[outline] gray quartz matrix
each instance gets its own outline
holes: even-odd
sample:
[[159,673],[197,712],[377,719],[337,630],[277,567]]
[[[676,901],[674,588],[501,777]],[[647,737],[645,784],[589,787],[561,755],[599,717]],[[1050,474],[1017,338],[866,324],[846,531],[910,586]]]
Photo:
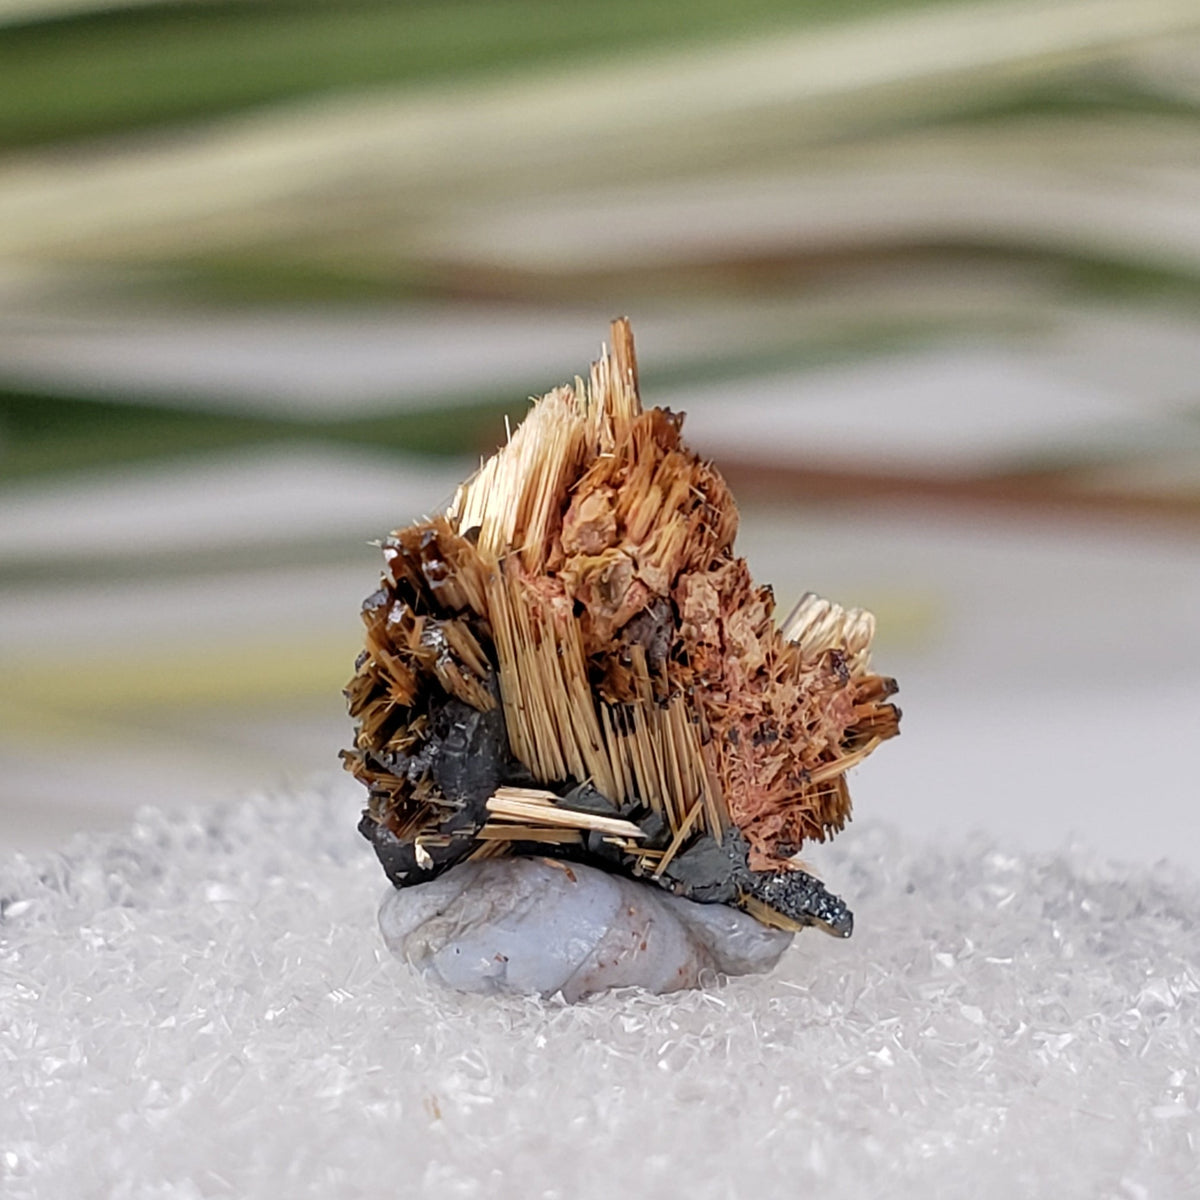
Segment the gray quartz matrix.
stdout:
[[615,987],[636,986],[657,994],[697,986],[705,972],[737,975],[771,970],[792,941],[792,934],[766,928],[753,917],[723,905],[697,904],[644,884],[583,865],[543,859],[515,858],[462,864],[429,883],[388,891],[378,915],[383,936],[391,951],[450,987],[469,992],[562,995],[570,1001]]

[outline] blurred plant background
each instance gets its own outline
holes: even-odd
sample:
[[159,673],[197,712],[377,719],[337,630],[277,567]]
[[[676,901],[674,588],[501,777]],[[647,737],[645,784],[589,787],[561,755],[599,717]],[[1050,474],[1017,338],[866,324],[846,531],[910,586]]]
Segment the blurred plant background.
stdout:
[[70,831],[120,825],[138,803],[207,803],[333,770],[348,733],[339,695],[360,641],[356,609],[378,574],[371,538],[438,506],[536,394],[584,369],[617,312],[634,319],[647,401],[686,410],[691,443],[719,460],[743,503],[742,549],[785,606],[809,588],[878,612],[880,668],[900,675],[906,734],[859,773],[859,810],[927,832],[986,826],[1020,843],[1048,847],[1075,830],[1106,854],[1200,860],[1190,749],[1200,718],[1194,680],[1200,658],[1200,6],[1193,0],[741,0],[578,0],[145,0],[0,0],[0,844],[54,846]]

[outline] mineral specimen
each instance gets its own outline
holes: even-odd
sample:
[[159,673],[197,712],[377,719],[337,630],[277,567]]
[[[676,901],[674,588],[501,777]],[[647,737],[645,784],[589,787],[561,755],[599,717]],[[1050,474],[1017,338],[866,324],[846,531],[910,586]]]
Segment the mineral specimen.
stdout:
[[739,517],[725,480],[681,442],[682,415],[641,405],[630,326],[622,319],[612,324],[612,349],[592,365],[590,377],[543,395],[501,449],[461,488],[447,512],[393,533],[382,545],[386,568],[380,587],[363,605],[367,641],[346,694],[357,732],[345,764],[368,790],[361,828],[396,888],[428,882],[454,865],[517,855],[590,864],[702,903],[731,905],[782,931],[813,925],[846,937],[854,924],[849,910],[800,865],[799,852],[841,830],[851,811],[845,773],[898,731],[894,681],[870,671],[873,617],[808,595],[777,625],[771,589],[756,585],[733,547]]

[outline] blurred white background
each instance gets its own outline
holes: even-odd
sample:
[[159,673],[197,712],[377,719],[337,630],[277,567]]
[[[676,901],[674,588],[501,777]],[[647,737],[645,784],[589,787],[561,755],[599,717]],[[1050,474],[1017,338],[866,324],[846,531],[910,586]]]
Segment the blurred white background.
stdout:
[[1200,8],[1191,0],[1014,0],[705,4],[504,0],[93,4],[0,3],[0,846],[49,848],[74,831],[121,827],[139,804],[206,804],[331,773],[349,733],[340,694],[359,644],[358,605],[379,571],[369,540],[441,505],[528,398],[584,370],[617,312],[634,319],[646,400],[686,411],[689,440],[725,469],[743,505],[742,550],[785,608],[805,589],[874,608],[880,621],[877,667],[900,678],[904,733],[856,773],[857,812],[927,836],[986,828],[1014,846],[1054,847],[1073,836],[1108,857],[1200,863],[1191,751],[1200,723],[1200,142]]

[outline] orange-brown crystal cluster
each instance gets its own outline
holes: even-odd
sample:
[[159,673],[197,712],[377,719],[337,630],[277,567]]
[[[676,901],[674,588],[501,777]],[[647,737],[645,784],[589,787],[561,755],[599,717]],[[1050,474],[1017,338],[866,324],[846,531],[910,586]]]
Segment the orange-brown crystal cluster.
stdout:
[[[556,803],[571,784],[588,783],[619,811],[656,813],[667,832],[656,840],[634,831],[611,837],[637,872],[660,878],[672,859],[705,834],[718,841],[736,829],[748,843],[750,870],[785,870],[802,845],[842,828],[851,807],[844,772],[898,730],[898,711],[886,701],[895,684],[869,671],[870,615],[808,597],[778,626],[771,589],[754,585],[744,560],[733,555],[737,510],[721,474],[682,445],[682,416],[640,406],[629,327],[615,323],[613,352],[594,364],[590,380],[546,395],[501,451],[462,490],[448,514],[398,532],[385,545],[388,568],[380,591],[366,605],[367,645],[347,694],[360,730],[347,764],[371,791],[371,815],[400,838],[439,848],[464,837],[466,856],[500,853],[534,841],[583,846],[587,823],[572,825]],[[508,748],[525,784],[546,787],[540,798],[528,788],[514,799],[512,787],[464,826],[463,802],[441,794],[428,756],[422,758],[437,698],[453,697],[477,713],[501,712]]]

